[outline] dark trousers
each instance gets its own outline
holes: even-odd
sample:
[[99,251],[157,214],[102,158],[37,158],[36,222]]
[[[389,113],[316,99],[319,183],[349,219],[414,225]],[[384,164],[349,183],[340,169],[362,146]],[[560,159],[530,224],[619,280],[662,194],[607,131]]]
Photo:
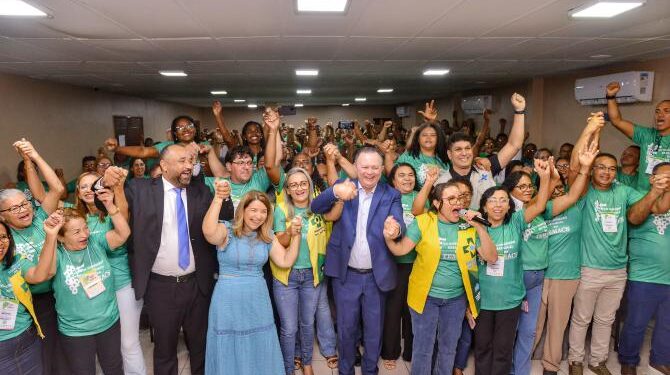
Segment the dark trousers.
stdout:
[[458,342],[456,354],[454,362],[454,367],[462,370],[466,368],[471,345],[472,341],[473,332],[468,322],[467,318],[463,320],[461,334]]
[[38,337],[36,329],[32,326],[19,335],[4,341],[0,341],[0,374],[5,375],[42,375],[43,371],[41,357],[42,348],[41,341]]
[[105,375],[123,375],[123,363],[120,348],[121,343],[120,324],[118,320],[116,323],[106,330],[95,335],[74,337],[62,335],[61,338],[65,355],[68,361],[72,375],[96,375],[96,354],[102,370]]
[[376,283],[372,272],[366,273],[360,273],[350,270],[347,274],[347,279],[343,281],[333,277],[332,282],[337,312],[337,334],[339,342],[339,374],[344,375],[354,375],[355,354],[357,350],[358,341],[361,337],[360,327],[362,317],[364,353],[362,359],[361,371],[363,375],[373,375],[378,373],[377,363],[380,355],[386,294],[379,289]]
[[515,339],[515,335],[520,314],[521,308],[517,307],[512,309],[499,311],[481,310],[475,328],[474,333],[475,343],[474,347],[475,359],[475,375],[509,375],[512,367],[513,352]]
[[60,337],[57,326],[57,317],[55,307],[55,299],[52,291],[47,293],[33,295],[33,302],[36,316],[45,337],[42,342],[42,366],[45,375],[68,375],[71,373],[69,369],[67,361],[65,358]]
[[410,362],[412,358],[413,337],[411,321],[411,317],[407,303],[408,283],[413,264],[409,263],[407,264],[397,264],[397,281],[396,288],[388,293],[386,304],[381,355],[382,359],[387,360],[396,360],[400,355],[401,348],[400,339],[404,339],[404,348],[402,357],[406,361]]
[[627,313],[619,343],[619,363],[636,366],[640,363],[640,351],[648,324],[652,317],[656,319],[652,337],[649,363],[655,365],[670,366],[670,285],[632,281],[628,281],[627,298]]
[[211,296],[205,296],[199,289],[195,277],[179,283],[157,278],[152,274],[147,286],[145,297],[150,322],[154,330],[154,373],[164,375],[178,375],[177,345],[180,332],[183,328],[186,345],[189,351],[191,374],[204,374],[205,348],[209,305]]

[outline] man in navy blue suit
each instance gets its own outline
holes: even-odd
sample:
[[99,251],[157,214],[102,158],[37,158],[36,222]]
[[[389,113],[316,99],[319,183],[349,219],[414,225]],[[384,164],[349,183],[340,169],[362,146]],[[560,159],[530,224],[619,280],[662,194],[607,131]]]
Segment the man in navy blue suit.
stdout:
[[[357,152],[355,163],[358,180],[348,180],[339,182],[319,195],[312,203],[311,210],[318,214],[328,212],[334,204],[344,203],[343,212],[340,219],[334,223],[333,230],[327,247],[325,273],[331,277],[336,306],[339,346],[339,372],[343,375],[353,375],[355,357],[362,317],[364,354],[362,361],[362,373],[367,375],[378,374],[377,362],[380,354],[386,294],[396,286],[396,264],[384,241],[383,231],[385,218],[392,215],[398,223],[403,223],[400,193],[385,183],[379,183],[383,167],[383,156],[373,147],[364,147]],[[397,233],[399,239],[404,229],[404,224]]]

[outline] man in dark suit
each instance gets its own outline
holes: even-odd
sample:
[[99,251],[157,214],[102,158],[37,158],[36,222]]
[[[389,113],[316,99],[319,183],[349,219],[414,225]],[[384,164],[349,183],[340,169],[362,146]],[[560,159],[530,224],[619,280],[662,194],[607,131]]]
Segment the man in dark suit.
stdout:
[[[362,316],[364,354],[362,362],[362,373],[368,375],[378,373],[377,364],[381,349],[381,344],[385,301],[387,292],[395,288],[396,278],[396,264],[384,241],[383,230],[385,218],[392,215],[398,223],[403,223],[400,193],[386,184],[379,182],[383,168],[383,157],[375,148],[365,147],[358,151],[355,161],[358,180],[339,182],[319,195],[312,203],[311,208],[314,213],[321,214],[329,211],[334,204],[344,200],[344,206],[341,218],[335,223],[327,248],[325,267],[325,273],[331,277],[337,313],[339,348],[339,372],[343,375],[353,375],[355,355],[360,334],[360,320]],[[404,224],[398,232],[397,237],[401,236],[404,229]]]
[[[126,192],[130,213],[131,237],[128,241],[129,261],[133,277],[132,284],[138,300],[144,297],[148,310],[149,319],[154,330],[154,373],[159,374],[176,375],[178,371],[177,346],[179,333],[182,328],[189,351],[191,372],[197,374],[204,374],[205,346],[209,305],[217,270],[215,248],[206,241],[202,233],[202,220],[212,200],[212,195],[201,179],[192,180],[192,170],[196,155],[187,147],[176,144],[166,147],[161,154],[160,165],[163,173],[162,177],[154,179],[133,179],[127,185]],[[232,202],[228,201],[223,215],[232,218]],[[103,179],[104,186],[110,184],[107,174]]]

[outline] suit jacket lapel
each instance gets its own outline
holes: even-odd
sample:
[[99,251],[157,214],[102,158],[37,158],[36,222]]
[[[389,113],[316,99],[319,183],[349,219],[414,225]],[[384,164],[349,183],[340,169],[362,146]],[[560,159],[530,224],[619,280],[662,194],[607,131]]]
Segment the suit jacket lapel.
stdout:
[[[354,236],[357,226],[357,220],[359,205],[359,198],[357,195],[355,198],[351,200],[352,208],[352,213],[353,217],[351,219],[353,223],[354,232]],[[357,180],[353,180],[353,182],[358,189],[358,182]]]
[[150,227],[156,226],[157,230],[155,231],[147,231],[147,233],[152,233],[156,236],[156,240],[151,248],[155,254],[157,254],[160,246],[161,236],[161,232],[164,210],[164,186],[162,178],[158,178],[153,180],[152,187],[152,193],[156,210],[156,218],[154,223],[146,223]]
[[186,189],[187,203],[187,214],[189,226],[189,233],[191,232],[190,227],[193,222],[194,218],[194,212],[196,211],[195,207],[197,200],[197,191],[189,185]]

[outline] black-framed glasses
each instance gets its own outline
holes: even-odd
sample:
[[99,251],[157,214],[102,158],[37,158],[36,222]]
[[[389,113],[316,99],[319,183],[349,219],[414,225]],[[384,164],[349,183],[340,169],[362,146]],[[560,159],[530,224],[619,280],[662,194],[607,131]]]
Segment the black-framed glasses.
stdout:
[[458,196],[442,197],[441,199],[442,201],[446,201],[451,205],[457,205],[458,203],[462,203],[464,200],[461,194]]
[[0,210],[0,212],[9,212],[12,214],[16,214],[20,213],[23,209],[27,210],[30,205],[29,201],[25,201],[19,205],[15,205],[3,210]]
[[514,187],[518,189],[521,191],[526,191],[534,189],[534,186],[531,184],[520,184],[522,185],[517,185]]
[[250,160],[246,161],[240,160],[236,160],[238,161],[234,161],[231,163],[240,166],[251,166],[253,165],[253,161]]
[[6,243],[10,241],[10,238],[6,235],[0,235],[0,242],[2,242]]
[[617,171],[617,167],[608,167],[604,165],[600,164],[594,166],[594,169],[601,171],[605,171],[613,173],[616,173]]

